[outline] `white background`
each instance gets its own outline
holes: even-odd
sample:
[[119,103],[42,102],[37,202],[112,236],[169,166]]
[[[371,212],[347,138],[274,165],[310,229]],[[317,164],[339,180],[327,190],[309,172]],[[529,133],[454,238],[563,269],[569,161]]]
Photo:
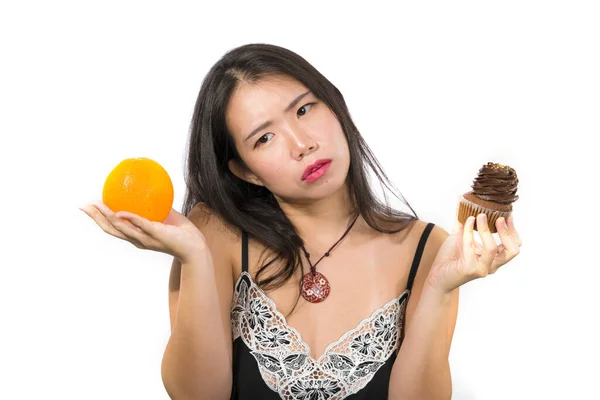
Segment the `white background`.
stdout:
[[599,399],[598,259],[597,252],[598,205],[597,146],[591,144],[600,131],[600,15],[596,1],[493,1],[413,2],[390,7],[385,3],[249,1],[221,4],[142,1],[66,2],[21,1],[0,5],[0,212],[0,399],[168,399],[160,378],[160,363],[169,334],[167,292],[170,256],[144,251],[104,234],[78,207],[100,198],[104,177],[122,158],[143,156],[157,159],[172,175],[176,193],[175,208],[180,209],[184,193],[183,156],[191,115],[201,81],[213,63],[229,49],[249,42],[267,42],[291,48],[316,66],[343,92],[357,125],[389,175],[420,216],[451,231],[457,196],[467,191],[480,166],[490,160],[513,166],[520,176],[519,199],[514,209],[515,223],[523,239],[521,254],[494,276],[464,285],[451,356],[455,400],[536,399]]

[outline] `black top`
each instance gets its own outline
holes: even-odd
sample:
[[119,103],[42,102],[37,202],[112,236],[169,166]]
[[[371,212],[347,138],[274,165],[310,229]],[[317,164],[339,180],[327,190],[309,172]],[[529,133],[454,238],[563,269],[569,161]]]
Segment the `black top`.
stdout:
[[357,327],[347,332],[339,339],[329,345],[320,359],[313,359],[310,355],[310,349],[296,330],[288,325],[283,315],[277,311],[275,304],[253,281],[248,272],[248,237],[246,232],[242,232],[242,272],[236,283],[231,313],[233,337],[233,383],[231,399],[242,400],[299,399],[308,400],[367,399],[372,400],[387,399],[390,374],[404,335],[404,312],[426,242],[434,224],[429,222],[420,239],[411,267],[406,288],[400,295],[373,312],[370,317],[360,322]]

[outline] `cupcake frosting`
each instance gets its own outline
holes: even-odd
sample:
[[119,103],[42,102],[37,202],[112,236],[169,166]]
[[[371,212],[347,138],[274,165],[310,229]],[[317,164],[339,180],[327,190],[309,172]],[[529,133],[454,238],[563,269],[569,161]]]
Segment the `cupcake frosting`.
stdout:
[[502,204],[510,204],[516,201],[520,197],[515,193],[517,192],[518,178],[514,169],[508,166],[489,162],[480,169],[476,178],[474,179],[472,187],[472,193],[481,199]]

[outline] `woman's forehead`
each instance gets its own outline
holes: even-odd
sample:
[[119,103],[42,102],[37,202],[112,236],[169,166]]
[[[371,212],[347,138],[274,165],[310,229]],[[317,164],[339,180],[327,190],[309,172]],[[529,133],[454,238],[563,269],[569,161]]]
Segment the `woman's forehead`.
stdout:
[[304,85],[295,79],[284,76],[264,77],[253,83],[241,82],[233,92],[226,111],[226,119],[228,127],[234,136],[243,135],[246,130],[250,130],[264,122],[273,118],[284,112],[285,108],[297,97],[308,90]]
[[291,97],[297,96],[297,94],[305,92],[308,89],[300,82],[293,78],[285,76],[271,76],[263,78],[251,83],[245,82],[240,82],[232,95],[232,102],[242,102],[250,99],[253,101],[260,98],[267,100],[276,100],[279,98],[283,101],[287,100]]

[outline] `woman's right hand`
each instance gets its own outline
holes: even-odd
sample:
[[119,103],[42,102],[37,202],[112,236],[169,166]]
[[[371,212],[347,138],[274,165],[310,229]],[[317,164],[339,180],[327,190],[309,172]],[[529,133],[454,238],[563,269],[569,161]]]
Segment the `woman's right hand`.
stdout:
[[131,243],[137,248],[151,250],[169,254],[176,258],[182,263],[190,262],[208,249],[205,238],[198,228],[187,218],[173,208],[163,223],[150,221],[138,215],[122,211],[115,213],[100,201],[80,208],[84,212],[91,218],[108,234]]

